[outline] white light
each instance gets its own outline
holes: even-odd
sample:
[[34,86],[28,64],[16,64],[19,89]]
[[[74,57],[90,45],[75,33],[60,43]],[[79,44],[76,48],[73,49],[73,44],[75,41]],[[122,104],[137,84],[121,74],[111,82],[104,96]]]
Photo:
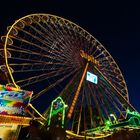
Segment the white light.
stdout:
[[98,78],[97,75],[93,74],[89,72],[87,72],[86,79],[86,80],[91,82],[95,84],[99,83],[98,82]]

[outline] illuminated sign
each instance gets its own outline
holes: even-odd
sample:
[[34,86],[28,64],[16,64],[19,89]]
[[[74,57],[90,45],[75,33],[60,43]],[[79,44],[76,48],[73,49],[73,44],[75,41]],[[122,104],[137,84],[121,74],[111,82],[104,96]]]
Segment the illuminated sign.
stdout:
[[82,58],[84,58],[93,63],[99,65],[99,62],[91,55],[89,55],[82,50],[80,50],[80,54]]
[[30,101],[32,94],[32,92],[20,90],[19,91],[17,90],[14,91],[13,88],[7,87],[2,86],[4,87],[0,89],[0,114],[7,115],[25,116],[26,116],[26,111],[25,111],[27,107],[27,106]]
[[89,72],[87,72],[86,79],[86,80],[91,82],[95,84],[99,83],[98,82],[98,78],[97,75],[93,74]]

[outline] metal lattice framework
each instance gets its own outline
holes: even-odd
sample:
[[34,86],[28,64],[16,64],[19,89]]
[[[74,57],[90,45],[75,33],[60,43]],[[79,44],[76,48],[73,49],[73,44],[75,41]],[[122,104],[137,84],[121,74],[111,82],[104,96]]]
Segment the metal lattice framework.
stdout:
[[[134,110],[133,106],[129,103],[127,87],[123,76],[118,66],[110,54],[100,42],[84,29],[72,22],[63,18],[54,15],[46,14],[33,14],[24,17],[18,20],[11,26],[7,28],[8,30],[6,36],[1,37],[4,44],[4,49],[5,65],[1,66],[1,69],[9,71],[10,81],[9,85],[12,85],[16,87],[35,91],[32,100],[32,101],[35,106],[41,108],[46,109],[51,100],[60,95],[68,106],[67,112],[68,122],[67,128],[78,135],[92,128],[96,128],[99,126],[103,126],[106,124],[106,120],[110,120],[111,122],[126,118],[127,113],[126,112],[127,108]],[[95,84],[86,80],[87,71],[88,71],[94,74],[98,77],[98,83]],[[48,117],[48,110],[45,110],[44,116]],[[37,101],[39,105],[36,105]]]

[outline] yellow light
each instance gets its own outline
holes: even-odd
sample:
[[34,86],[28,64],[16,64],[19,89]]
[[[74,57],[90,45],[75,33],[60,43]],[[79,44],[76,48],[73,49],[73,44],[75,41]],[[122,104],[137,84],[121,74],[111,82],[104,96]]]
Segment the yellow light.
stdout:
[[[91,139],[96,140],[94,139],[104,138],[112,135],[114,133],[108,133],[110,134],[106,134],[101,136],[97,136],[91,137],[93,136],[88,136],[86,135],[87,140],[88,139]],[[69,130],[66,130],[66,133],[71,136],[74,137],[81,138],[85,138],[85,136],[83,135],[78,135]]]

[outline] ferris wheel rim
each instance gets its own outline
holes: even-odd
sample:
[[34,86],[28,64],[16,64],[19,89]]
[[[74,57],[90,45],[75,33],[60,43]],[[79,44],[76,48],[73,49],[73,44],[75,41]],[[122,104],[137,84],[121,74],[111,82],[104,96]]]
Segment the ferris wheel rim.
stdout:
[[[110,117],[110,113],[113,111],[110,111],[112,108],[111,105],[116,109],[115,112],[119,117],[122,115],[124,119],[126,117],[127,114],[122,111],[125,111],[126,107],[130,107],[132,109],[134,108],[129,103],[126,83],[119,67],[109,52],[107,50],[93,35],[91,35],[89,32],[82,28],[83,28],[76,24],[64,18],[58,16],[52,15],[52,14],[44,14],[45,13],[31,14],[23,17],[17,20],[12,24],[12,26],[8,27],[8,31],[6,35],[5,43],[4,43],[4,55],[5,55],[6,68],[7,67],[8,73],[9,73],[11,80],[13,81],[10,83],[13,84],[14,86],[19,89],[20,87],[18,84],[21,85],[21,87],[28,87],[27,84],[23,84],[24,82],[29,82],[36,79],[35,78],[33,80],[32,77],[29,77],[26,79],[18,79],[18,73],[30,72],[30,68],[26,71],[26,69],[23,69],[23,71],[20,71],[22,68],[18,71],[15,70],[17,65],[19,66],[26,65],[21,61],[21,65],[20,62],[18,61],[18,63],[16,64],[16,55],[12,57],[15,59],[12,62],[11,59],[9,60],[9,58],[13,55],[10,54],[10,52],[13,53],[23,53],[23,56],[26,51],[29,49],[29,51],[27,52],[27,54],[33,53],[32,48],[22,48],[24,45],[28,45],[29,42],[27,42],[27,44],[22,42],[22,40],[20,40],[20,37],[22,39],[22,36],[20,36],[20,34],[22,31],[25,31],[22,33],[25,33],[23,40],[28,41],[28,39],[26,38],[26,33],[28,33],[29,30],[26,31],[27,28],[24,29],[24,27],[20,30],[20,26],[18,26],[18,23],[25,23],[25,25],[27,27],[29,26],[30,29],[36,25],[36,22],[40,23],[40,21],[42,19],[41,23],[43,24],[43,18],[49,18],[49,20],[47,24],[52,25],[56,25],[56,30],[58,34],[56,34],[56,36],[52,36],[49,46],[52,47],[53,43],[61,43],[62,40],[64,40],[66,42],[66,44],[61,44],[65,46],[60,46],[58,45],[58,47],[62,47],[63,49],[66,49],[66,47],[70,50],[71,49],[74,51],[71,53],[72,55],[65,54],[64,58],[61,56],[58,59],[63,58],[59,62],[56,61],[57,57],[56,56],[63,52],[63,50],[59,51],[55,55],[51,52],[51,53],[48,50],[50,49],[47,48],[46,52],[48,51],[50,53],[49,56],[45,57],[50,59],[47,62],[41,61],[41,59],[35,60],[31,58],[31,61],[27,61],[28,59],[25,59],[27,66],[33,63],[33,66],[37,66],[38,64],[42,65],[42,64],[47,65],[51,64],[52,66],[53,62],[57,65],[56,69],[51,72],[50,71],[47,73],[47,70],[40,68],[38,71],[41,71],[42,73],[39,75],[40,77],[38,77],[36,75],[34,77],[37,77],[38,82],[42,83],[39,81],[39,78],[42,76],[54,77],[57,75],[58,76],[62,77],[58,74],[58,72],[62,73],[65,76],[65,78],[57,79],[55,83],[53,83],[54,81],[51,83],[49,80],[48,81],[45,79],[51,86],[49,86],[39,92],[35,96],[34,95],[31,101],[33,101],[48,91],[48,89],[51,89],[52,87],[55,87],[55,85],[59,84],[63,81],[65,82],[65,79],[69,78],[72,75],[71,79],[68,79],[69,81],[66,83],[66,87],[63,88],[59,94],[65,99],[68,104],[72,105],[71,101],[68,101],[71,100],[71,98],[74,100],[73,96],[74,96],[74,91],[77,97],[80,94],[84,94],[80,96],[80,99],[78,100],[79,105],[78,107],[76,106],[76,110],[74,106],[71,107],[75,109],[74,116],[72,121],[77,121],[78,122],[78,128],[77,133],[74,133],[72,135],[77,134],[79,137],[81,132],[83,132],[85,129],[85,126],[82,129],[80,129],[80,122],[81,122],[81,119],[80,116],[84,112],[86,114],[81,108],[83,107],[82,104],[85,104],[85,109],[87,105],[89,110],[90,104],[92,107],[91,107],[92,111],[96,111],[94,112],[96,114],[97,111],[99,117],[98,119],[101,119],[102,122],[105,121],[106,117],[108,118]],[[98,75],[100,82],[100,85],[92,85],[87,82],[85,77],[88,68],[88,70]],[[76,57],[79,61],[75,64],[75,67],[72,67],[73,63],[75,59],[73,59],[73,61],[70,61],[71,63],[68,63],[69,61],[65,62],[65,57],[66,59],[70,59],[73,58],[73,54],[75,53],[74,50],[73,50],[76,45],[78,54],[80,56],[80,59]],[[115,78],[121,79],[121,82],[124,82],[121,86],[123,89],[125,89],[124,94],[122,94],[123,92],[119,89],[120,87],[116,88],[115,81]],[[100,67],[103,63],[102,63],[102,59],[100,63],[100,55],[105,54],[105,55],[101,56],[101,59],[108,57],[109,59],[106,59],[110,67],[106,68],[106,66]],[[67,23],[70,23],[70,25],[73,27],[71,28],[70,33],[68,32],[68,34],[65,34],[61,36],[61,33],[59,32],[62,29],[62,30],[66,28],[63,28],[66,27],[67,29],[66,31],[69,31],[69,28],[67,27]],[[19,34],[19,36],[13,36],[11,35],[12,29],[17,30],[17,32],[21,31]],[[40,53],[40,52],[35,52],[34,55],[37,55],[37,56],[43,55],[43,58],[48,53],[44,54]],[[109,68],[113,68],[111,69],[111,72],[113,71],[114,77],[110,80],[111,76]],[[51,21],[53,19],[54,16],[58,21],[53,24]],[[64,22],[64,24],[62,23],[63,26],[61,29],[60,25],[58,22],[62,20]],[[26,23],[26,18],[31,19],[31,24],[30,23]],[[10,41],[11,44],[15,41],[15,44],[13,46],[11,45],[11,49],[8,41]],[[61,67],[57,69],[58,65],[60,65],[65,67],[65,69],[61,69]],[[72,43],[70,44],[66,42],[70,38]],[[75,42],[78,41],[80,42],[77,47]],[[31,42],[33,45],[33,47],[38,47],[38,44],[35,44],[36,46],[34,46],[33,42]],[[90,42],[95,41],[95,46]],[[44,51],[44,46],[39,46]],[[82,30],[84,32],[84,35],[80,34]],[[21,58],[19,59],[24,60],[24,57],[21,56]],[[73,91],[72,92],[69,90],[69,88],[72,88]],[[78,37],[75,39],[70,36],[73,35],[73,37]],[[93,119],[93,117],[89,116],[89,119]],[[97,50],[98,53],[94,55],[95,52]],[[44,113],[46,116],[48,112],[48,109],[46,113]],[[88,119],[84,121],[90,122]],[[39,20],[36,21],[36,18],[39,18]],[[78,115],[75,112],[79,111]],[[80,64],[78,63],[79,61],[82,61]],[[79,86],[78,82],[82,84]],[[61,86],[63,86],[63,84],[58,87],[61,88]],[[93,104],[90,103],[92,99]],[[36,51],[38,50],[38,48],[35,48]],[[37,28],[37,32],[40,28]],[[60,35],[60,37],[57,38],[58,35]],[[75,82],[75,78],[78,82]],[[82,91],[80,91],[80,89],[82,87]],[[88,91],[86,91],[86,87],[88,89]],[[77,109],[80,106],[80,110]],[[93,128],[97,128],[97,125],[95,124],[96,127]],[[16,50],[18,48],[19,45],[19,50]],[[33,32],[31,32],[31,35],[33,34]],[[84,68],[86,66],[86,69],[84,70]],[[91,94],[91,99],[88,98],[90,97]],[[103,117],[103,115],[105,115],[106,117]],[[18,44],[21,41],[21,44]],[[102,72],[105,70],[105,73]],[[87,129],[87,130],[90,130],[90,128]],[[83,137],[83,134],[80,136]],[[62,32],[62,33],[66,33],[66,32]],[[42,43],[44,45],[45,42]],[[73,41],[75,44],[73,45]],[[86,45],[90,45],[88,47]],[[68,48],[72,46],[72,48]],[[15,68],[13,70],[12,67]],[[82,80],[80,81],[80,77]],[[78,87],[76,91],[76,87]],[[107,107],[103,105],[107,105]],[[106,111],[106,107],[108,110]],[[66,38],[64,36],[66,35]],[[56,42],[54,41],[56,39]],[[56,49],[59,49],[56,47]],[[92,51],[90,51],[90,48]],[[92,89],[95,91],[92,91]],[[67,95],[66,92],[68,92]],[[123,103],[120,102],[123,101]],[[103,109],[100,109],[102,107]],[[105,114],[102,114],[102,112]],[[78,117],[75,117],[77,115]],[[93,126],[93,124],[90,125]],[[63,39],[61,40],[62,37]],[[33,36],[31,36],[33,38]],[[82,85],[84,83],[84,85]]]
[[16,83],[13,76],[10,68],[8,63],[7,50],[7,44],[9,35],[12,29],[17,23],[27,18],[33,17],[36,16],[48,16],[58,18],[68,22],[69,23],[70,23],[77,27],[83,31],[88,35],[91,36],[92,40],[94,40],[101,45],[101,46],[110,57],[111,57],[112,61],[112,62],[109,63],[115,63],[116,67],[119,71],[119,75],[121,76],[122,80],[123,81],[125,86],[124,85],[126,92],[126,96],[128,97],[126,97],[129,103],[129,98],[127,86],[121,71],[119,67],[112,56],[102,44],[102,43],[97,40],[99,39],[97,39],[91,34],[80,26],[69,20],[62,17],[51,14],[41,13],[36,13],[34,14],[30,14],[18,19],[18,20],[15,21],[9,29],[6,35],[6,37],[4,45],[4,50],[5,60],[5,64],[7,68],[12,81],[14,86],[17,88],[20,88]]

